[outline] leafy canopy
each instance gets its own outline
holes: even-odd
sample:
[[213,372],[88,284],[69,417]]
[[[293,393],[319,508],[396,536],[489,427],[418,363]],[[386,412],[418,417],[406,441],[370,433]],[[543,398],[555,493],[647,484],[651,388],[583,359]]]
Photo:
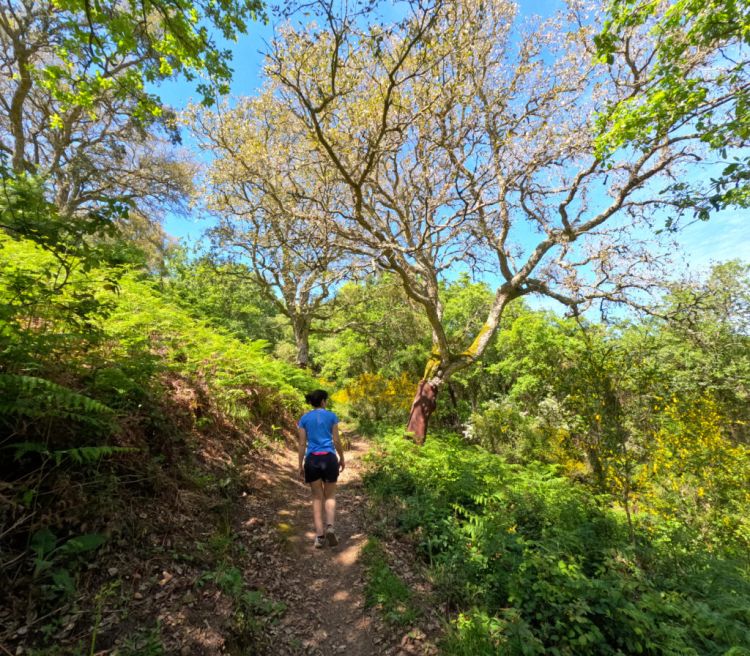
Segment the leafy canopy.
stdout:
[[[662,137],[677,127],[687,133],[694,130],[710,151],[726,160],[720,174],[712,180],[708,190],[680,184],[672,188],[683,192],[683,205],[694,209],[699,218],[707,219],[710,211],[733,205],[747,207],[750,202],[750,157],[739,155],[726,159],[731,149],[746,146],[750,137],[750,81],[747,74],[748,50],[750,43],[750,3],[745,0],[614,0],[609,6],[608,19],[595,39],[597,58],[613,70],[626,65],[636,73],[637,83],[633,92],[618,99],[601,117],[598,149],[602,156],[629,145],[637,147]],[[655,44],[652,57],[642,60],[643,41]]]
[[[227,93],[232,71],[229,64],[231,57],[230,51],[217,45],[214,30],[225,40],[232,41],[247,30],[247,19],[265,19],[261,0],[169,0],[131,0],[115,3],[105,3],[98,0],[52,0],[51,12],[64,31],[55,51],[60,61],[46,67],[43,74],[50,88],[60,94],[66,94],[70,104],[84,105],[114,83],[106,74],[117,67],[136,62],[125,77],[116,80],[122,93],[139,95],[143,112],[157,113],[161,110],[158,98],[144,90],[144,81],[153,83],[181,74],[190,80],[203,77],[198,89],[206,103],[211,104],[218,94]],[[71,86],[62,85],[61,81],[76,82]],[[67,79],[75,71],[76,80]]]

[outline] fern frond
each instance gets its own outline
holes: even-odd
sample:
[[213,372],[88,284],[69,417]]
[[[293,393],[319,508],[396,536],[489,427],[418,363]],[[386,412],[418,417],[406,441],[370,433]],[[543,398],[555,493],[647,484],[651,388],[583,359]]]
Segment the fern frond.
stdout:
[[123,453],[129,453],[139,451],[135,448],[104,445],[78,447],[51,451],[43,444],[35,442],[21,442],[4,445],[1,449],[14,449],[14,460],[18,461],[30,452],[51,457],[58,465],[67,459],[76,464],[89,464],[104,458]]
[[87,446],[55,451],[51,453],[57,464],[67,458],[76,464],[87,464],[95,462],[103,458],[109,457],[117,454],[134,452],[139,450],[134,448],[126,447],[108,446],[104,445],[102,446]]
[[0,415],[23,416],[34,419],[56,417],[100,425],[108,423],[114,413],[112,409],[101,403],[69,388],[39,377],[11,374],[0,374]]
[[20,442],[3,446],[2,449],[15,449],[14,460],[18,461],[26,455],[30,453],[37,453],[46,455],[50,453],[45,445],[37,442]]

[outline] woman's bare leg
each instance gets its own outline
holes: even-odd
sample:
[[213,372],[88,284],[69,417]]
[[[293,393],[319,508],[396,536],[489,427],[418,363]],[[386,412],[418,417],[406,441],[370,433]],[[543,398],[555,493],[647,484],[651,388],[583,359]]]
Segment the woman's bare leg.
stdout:
[[310,484],[312,494],[313,516],[316,535],[320,536],[324,535],[325,529],[323,512],[324,510],[324,489],[322,480],[317,480]]
[[335,496],[337,483],[325,483],[324,487],[325,513],[326,525],[334,525],[336,506],[336,501]]

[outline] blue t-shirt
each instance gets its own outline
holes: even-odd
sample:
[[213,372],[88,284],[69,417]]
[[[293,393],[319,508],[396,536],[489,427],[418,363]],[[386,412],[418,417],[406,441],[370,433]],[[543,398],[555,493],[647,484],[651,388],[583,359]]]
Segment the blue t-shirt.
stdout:
[[338,418],[334,413],[323,408],[316,408],[303,415],[298,424],[298,428],[304,428],[306,432],[307,442],[306,456],[314,452],[325,452],[336,453],[332,437],[333,426],[338,423]]

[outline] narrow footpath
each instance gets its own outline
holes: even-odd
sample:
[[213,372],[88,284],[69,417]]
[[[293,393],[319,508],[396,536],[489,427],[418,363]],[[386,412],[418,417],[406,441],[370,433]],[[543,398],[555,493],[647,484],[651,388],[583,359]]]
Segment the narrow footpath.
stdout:
[[279,656],[296,654],[366,656],[399,653],[402,634],[384,626],[374,609],[366,609],[364,597],[364,572],[359,556],[367,540],[364,495],[361,477],[363,456],[368,450],[368,443],[356,436],[347,435],[346,467],[340,476],[337,497],[336,530],[340,543],[334,548],[315,549],[309,488],[297,475],[297,454],[291,449],[282,449],[271,455],[256,474],[253,493],[246,496],[245,517],[239,531],[256,548],[250,569],[245,572],[246,583],[252,587],[267,591],[268,596],[286,604],[287,609],[276,625],[271,627],[273,652]]

